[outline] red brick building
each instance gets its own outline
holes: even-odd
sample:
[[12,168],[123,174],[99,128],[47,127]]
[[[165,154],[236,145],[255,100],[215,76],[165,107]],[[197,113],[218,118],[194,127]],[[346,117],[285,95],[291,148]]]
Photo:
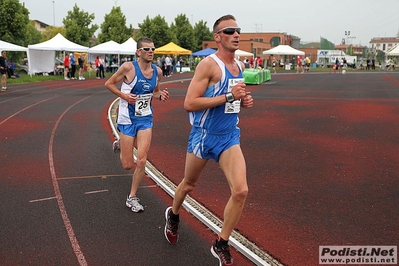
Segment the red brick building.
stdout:
[[[294,48],[298,49],[300,45],[300,40],[298,37],[284,33],[278,32],[258,33],[244,33],[242,32],[240,36],[240,45],[239,49],[244,51],[253,53],[255,57],[260,57],[266,60],[265,65],[270,65],[271,56],[262,54],[263,51],[268,50],[281,44],[284,45],[289,45]],[[202,41],[202,49],[210,48],[217,49],[216,41]]]
[[364,54],[365,47],[364,46],[354,45],[341,44],[339,45],[335,45],[335,49],[338,50],[345,52],[347,55],[350,48],[353,50],[353,55],[358,57],[359,58],[363,56]]
[[[240,50],[242,50],[253,53],[255,56],[262,56],[262,52],[266,50],[270,49],[281,44],[289,45],[295,48],[299,48],[300,40],[298,37],[284,33],[273,32],[265,33],[244,33],[242,32],[240,36]],[[217,44],[213,41],[202,41],[202,49],[211,48],[217,49]]]

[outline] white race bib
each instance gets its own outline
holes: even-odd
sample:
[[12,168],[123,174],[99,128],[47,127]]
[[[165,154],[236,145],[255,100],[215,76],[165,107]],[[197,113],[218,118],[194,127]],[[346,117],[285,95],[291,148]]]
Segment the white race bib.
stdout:
[[148,93],[150,94],[143,94],[137,95],[137,99],[135,105],[135,116],[145,116],[153,114],[152,113],[150,106],[151,107],[150,103],[152,98],[153,93]]
[[[240,112],[240,108],[241,100],[235,100],[234,102],[230,103],[227,102],[225,105],[225,113],[238,113]],[[245,82],[243,78],[234,78],[228,80],[228,92],[231,92],[232,88],[237,84],[241,82]]]

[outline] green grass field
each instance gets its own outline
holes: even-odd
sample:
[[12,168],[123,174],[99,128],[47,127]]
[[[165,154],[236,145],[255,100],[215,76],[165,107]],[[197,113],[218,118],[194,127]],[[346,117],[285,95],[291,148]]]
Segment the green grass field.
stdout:
[[[40,75],[32,75],[32,77],[29,75],[23,72],[21,73],[17,73],[21,76],[17,78],[7,78],[7,85],[16,84],[28,83],[33,82],[39,82],[48,81],[61,80],[65,79],[63,75],[50,75],[46,76]],[[92,73],[85,72],[84,75],[85,78],[95,78],[96,75],[95,72],[90,72]],[[106,77],[110,77],[112,73],[107,73],[106,71],[105,75]],[[78,71],[75,75],[77,77],[78,75]]]

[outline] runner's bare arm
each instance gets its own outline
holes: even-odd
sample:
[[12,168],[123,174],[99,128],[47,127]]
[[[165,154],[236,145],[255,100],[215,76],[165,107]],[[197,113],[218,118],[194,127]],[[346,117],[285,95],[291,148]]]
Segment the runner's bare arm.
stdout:
[[217,80],[221,78],[222,73],[214,60],[210,58],[205,58],[200,62],[196,68],[192,81],[191,81],[185,98],[184,107],[187,112],[196,111],[207,109],[226,103],[226,99],[224,95],[213,97],[203,97],[207,87],[214,84]]
[[117,96],[124,99],[128,101],[131,94],[125,94],[120,91],[117,87],[116,84],[120,83],[122,81],[131,81],[135,75],[135,70],[133,64],[130,62],[125,62],[119,67],[118,71],[111,76],[105,83],[105,86],[113,93]]

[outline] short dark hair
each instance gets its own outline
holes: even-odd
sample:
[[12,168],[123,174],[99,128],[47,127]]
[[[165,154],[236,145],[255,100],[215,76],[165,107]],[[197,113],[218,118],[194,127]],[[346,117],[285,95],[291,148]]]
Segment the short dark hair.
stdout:
[[146,37],[144,37],[140,38],[137,42],[137,49],[142,48],[142,44],[145,43],[153,43],[153,42],[150,38]]
[[216,20],[213,26],[213,32],[215,33],[217,32],[217,28],[222,21],[231,20],[232,20],[236,21],[235,17],[233,15],[229,14],[227,15],[225,15]]

